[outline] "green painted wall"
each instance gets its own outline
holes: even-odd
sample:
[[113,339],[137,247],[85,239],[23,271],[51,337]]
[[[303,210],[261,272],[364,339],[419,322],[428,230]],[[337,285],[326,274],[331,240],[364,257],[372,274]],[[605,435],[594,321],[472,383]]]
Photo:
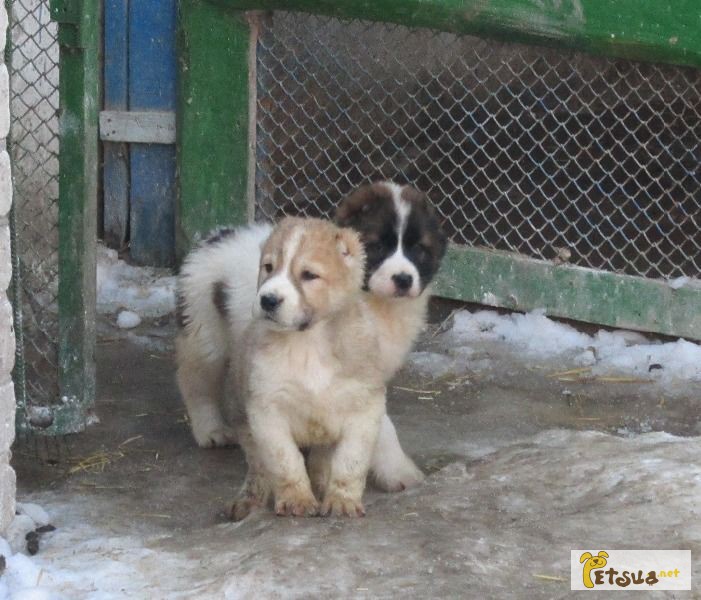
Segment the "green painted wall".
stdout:
[[247,189],[248,133],[248,62],[249,28],[242,14],[202,0],[182,0],[180,4],[179,24],[178,99],[177,132],[178,206],[176,213],[176,241],[180,257],[189,249],[198,233],[204,233],[218,225],[242,223],[247,219],[246,193]]
[[52,0],[51,16],[59,25],[59,103],[59,282],[58,295],[59,317],[59,372],[60,404],[53,407],[54,423],[43,434],[64,434],[82,430],[95,399],[96,289],[97,194],[99,145],[98,140],[98,116],[100,97],[100,73],[101,3],[97,0]]

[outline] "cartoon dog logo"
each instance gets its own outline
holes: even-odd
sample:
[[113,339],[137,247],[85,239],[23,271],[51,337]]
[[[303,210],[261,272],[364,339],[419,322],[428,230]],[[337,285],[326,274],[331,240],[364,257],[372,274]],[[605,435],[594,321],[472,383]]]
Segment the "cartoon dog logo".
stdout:
[[590,574],[592,570],[603,568],[607,563],[607,559],[609,556],[607,552],[602,550],[598,554],[597,556],[593,556],[590,552],[583,553],[580,558],[580,563],[584,563],[582,576],[584,585],[588,588],[595,588]]

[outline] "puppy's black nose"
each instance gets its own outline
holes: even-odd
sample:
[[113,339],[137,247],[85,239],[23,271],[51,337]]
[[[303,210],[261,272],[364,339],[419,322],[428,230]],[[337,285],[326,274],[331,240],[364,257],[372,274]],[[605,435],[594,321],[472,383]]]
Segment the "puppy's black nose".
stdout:
[[262,309],[267,312],[272,312],[283,302],[280,298],[273,294],[266,294],[260,297],[260,304]]
[[392,280],[399,291],[408,291],[411,287],[413,282],[413,278],[410,274],[402,272],[403,273],[396,274],[392,276]]

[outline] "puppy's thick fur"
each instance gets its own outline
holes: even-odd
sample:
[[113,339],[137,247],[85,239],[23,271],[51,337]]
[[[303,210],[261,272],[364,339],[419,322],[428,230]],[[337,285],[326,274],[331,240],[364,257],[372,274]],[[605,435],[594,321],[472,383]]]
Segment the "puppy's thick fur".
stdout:
[[385,407],[384,373],[374,360],[379,350],[374,317],[361,296],[361,286],[364,274],[364,250],[356,232],[318,219],[285,219],[275,228],[263,248],[255,317],[243,334],[241,350],[232,353],[232,381],[238,382],[238,395],[246,398],[247,425],[242,426],[240,436],[250,468],[243,494],[234,507],[234,517],[243,516],[252,505],[267,502],[267,483],[271,485],[277,514],[310,515],[320,511],[299,446],[311,447],[310,472],[321,503],[321,513],[354,516],[363,515],[362,494]]
[[196,441],[202,447],[230,445],[237,442],[235,430],[222,416],[222,405],[228,364],[231,353],[241,347],[243,333],[252,320],[253,301],[256,297],[261,248],[273,228],[265,224],[238,229],[221,230],[188,255],[182,267],[178,282],[176,308],[179,333],[176,339],[177,382],[188,412],[191,428]]

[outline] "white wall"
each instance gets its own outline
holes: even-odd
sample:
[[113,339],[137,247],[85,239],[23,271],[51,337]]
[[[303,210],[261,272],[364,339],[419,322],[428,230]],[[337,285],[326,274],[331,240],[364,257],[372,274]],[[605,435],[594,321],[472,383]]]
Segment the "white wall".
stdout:
[[[7,292],[11,277],[11,253],[10,246],[9,213],[12,200],[12,183],[10,173],[10,161],[6,149],[6,140],[9,130],[10,121],[9,112],[9,85],[7,67],[0,63],[0,252],[0,533],[8,526],[15,513],[15,474],[9,463],[11,454],[10,448],[14,440],[15,400],[11,373],[14,363],[15,340],[12,325],[12,311]],[[0,62],[4,54],[6,41],[7,15],[3,2],[0,6]]]

